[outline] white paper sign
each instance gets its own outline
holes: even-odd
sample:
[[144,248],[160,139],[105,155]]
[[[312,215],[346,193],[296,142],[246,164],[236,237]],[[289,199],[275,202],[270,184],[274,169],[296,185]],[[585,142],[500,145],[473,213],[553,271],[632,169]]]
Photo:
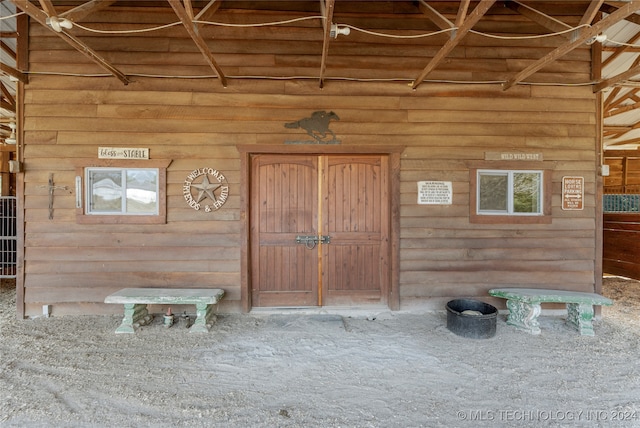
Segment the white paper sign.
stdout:
[[417,183],[418,185],[418,204],[435,205],[452,205],[452,182],[444,181],[421,181]]

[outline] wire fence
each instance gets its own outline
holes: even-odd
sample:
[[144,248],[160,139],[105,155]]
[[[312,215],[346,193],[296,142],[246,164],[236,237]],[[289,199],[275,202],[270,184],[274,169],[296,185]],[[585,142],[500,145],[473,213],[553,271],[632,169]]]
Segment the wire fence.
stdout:
[[16,266],[17,236],[16,197],[0,197],[0,228],[1,232],[0,241],[0,278],[15,278],[17,273]]
[[606,213],[640,213],[640,194],[603,194],[603,211]]

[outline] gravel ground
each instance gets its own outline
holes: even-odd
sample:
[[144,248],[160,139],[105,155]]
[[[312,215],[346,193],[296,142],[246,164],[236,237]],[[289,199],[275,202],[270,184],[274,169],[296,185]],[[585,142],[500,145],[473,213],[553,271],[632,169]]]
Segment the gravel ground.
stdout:
[[533,336],[506,326],[504,313],[498,316],[496,336],[487,340],[458,337],[446,328],[446,312],[383,312],[369,317],[344,314],[222,314],[210,334],[192,334],[181,324],[165,329],[159,317],[133,335],[113,334],[121,316],[72,316],[16,320],[14,286],[5,279],[0,292],[0,425],[4,427],[364,427],[605,426],[640,427],[640,370],[637,361],[640,338],[640,283],[615,277],[606,278],[603,294],[615,300],[614,306],[603,309],[603,318],[594,322],[596,337],[584,337],[567,327],[562,316],[540,316],[542,334]]

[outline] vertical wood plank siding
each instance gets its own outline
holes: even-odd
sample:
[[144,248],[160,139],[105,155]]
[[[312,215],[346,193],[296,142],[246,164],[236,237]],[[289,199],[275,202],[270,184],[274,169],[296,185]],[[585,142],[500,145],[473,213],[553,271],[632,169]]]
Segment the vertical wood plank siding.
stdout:
[[[318,110],[334,110],[341,119],[330,124],[343,145],[402,146],[400,182],[400,296],[402,306],[427,298],[442,300],[456,296],[486,296],[487,289],[498,286],[554,287],[593,292],[595,251],[596,119],[595,97],[590,87],[521,85],[504,92],[498,84],[459,84],[426,82],[413,92],[410,84],[443,43],[445,36],[414,40],[383,39],[357,34],[331,42],[324,88],[319,89],[317,80],[322,42],[319,21],[292,27],[246,28],[203,27],[202,33],[230,82],[225,89],[216,78],[186,79],[132,76],[128,87],[113,77],[72,77],[63,73],[103,73],[99,68],[45,29],[35,24],[30,29],[30,81],[25,90],[25,314],[41,314],[41,304],[52,304],[60,312],[118,311],[100,304],[106,295],[124,286],[159,286],[220,287],[227,290],[223,310],[240,310],[241,250],[240,186],[241,164],[236,144],[282,145],[285,140],[305,139],[304,132],[284,128],[284,123],[301,119]],[[149,147],[153,159],[173,159],[167,174],[167,225],[80,225],[75,222],[75,159],[96,159],[99,146]],[[486,152],[510,152],[517,150],[544,154],[544,161],[554,162],[552,225],[469,224],[469,161],[483,160]],[[123,36],[78,33],[87,43],[126,74],[181,75],[213,75],[200,53],[181,26],[164,30]],[[562,42],[559,38],[543,38],[537,43],[490,39],[471,34],[429,78],[471,81],[506,79]],[[228,200],[218,212],[206,213],[189,208],[182,195],[182,184],[192,169],[211,166],[225,174],[231,188]],[[530,82],[587,82],[590,77],[590,49],[585,45],[530,77]],[[153,9],[144,15],[101,11],[82,25],[112,29],[146,27],[177,20],[168,9]],[[417,205],[417,182],[425,180],[453,181],[453,205]],[[585,210],[561,210],[561,180],[566,175],[585,177]],[[504,15],[492,22],[494,32],[527,33],[534,24],[521,17]],[[241,17],[227,16],[222,10],[215,20],[252,20],[259,23],[291,18],[290,14],[257,13]],[[68,190],[55,190],[53,220],[49,220],[48,174]],[[371,69],[379,79],[408,79],[403,81],[371,82],[336,80],[331,78],[371,76]],[[234,77],[260,75],[310,77],[306,79],[271,80]]]

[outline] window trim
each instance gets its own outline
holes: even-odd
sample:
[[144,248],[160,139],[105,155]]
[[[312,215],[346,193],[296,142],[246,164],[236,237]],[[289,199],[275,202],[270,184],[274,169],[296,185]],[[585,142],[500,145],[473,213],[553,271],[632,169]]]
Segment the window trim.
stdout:
[[[539,216],[543,215],[543,211],[542,207],[544,199],[544,170],[519,170],[487,169],[478,169],[476,172],[478,178],[483,175],[490,176],[506,176],[508,185],[507,194],[507,207],[505,211],[480,210],[480,199],[479,197],[480,189],[479,185],[476,189],[477,194],[476,211],[479,215],[497,215],[520,216]],[[515,174],[535,174],[539,176],[540,180],[538,202],[539,207],[538,211],[532,212],[518,212],[514,211],[515,205],[514,184]]]
[[[82,196],[78,200],[79,204],[76,207],[76,222],[79,224],[166,224],[167,218],[167,169],[172,160],[158,159],[160,160],[114,160],[110,159],[98,160],[92,159],[76,165],[76,176],[81,177],[77,184],[81,187],[75,190]],[[85,173],[87,168],[148,169],[158,169],[158,214],[105,214],[93,213],[89,214],[85,212],[87,194]]]
[[[540,163],[525,162],[519,163],[506,163],[482,162],[481,164],[470,166],[469,172],[470,176],[470,201],[469,206],[470,214],[470,223],[487,224],[550,224],[552,221],[552,178],[553,169],[548,162]],[[478,214],[478,171],[515,172],[542,172],[542,209],[540,214]]]

